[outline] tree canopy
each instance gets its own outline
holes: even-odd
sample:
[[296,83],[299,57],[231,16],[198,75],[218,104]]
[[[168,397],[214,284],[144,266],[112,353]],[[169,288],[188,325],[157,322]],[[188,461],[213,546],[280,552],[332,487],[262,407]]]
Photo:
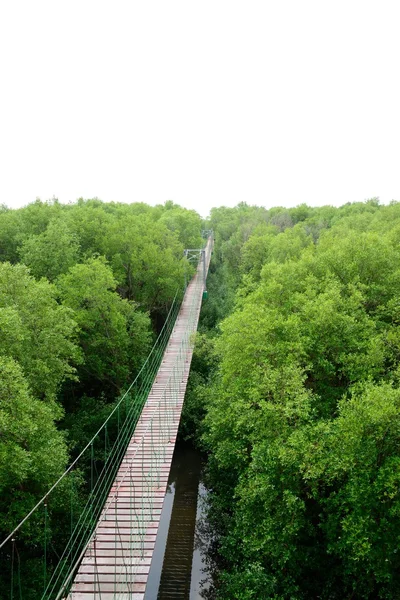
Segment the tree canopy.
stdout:
[[282,598],[395,598],[399,592],[399,477],[400,445],[398,311],[400,266],[398,240],[400,204],[382,207],[375,201],[335,209],[302,208],[271,212],[243,207],[212,213],[211,218],[217,237],[217,274],[232,291],[213,351],[215,366],[206,395],[201,384],[198,392],[206,407],[202,441],[209,454],[208,467],[211,496],[210,517],[217,533],[222,568],[218,577],[217,598]]

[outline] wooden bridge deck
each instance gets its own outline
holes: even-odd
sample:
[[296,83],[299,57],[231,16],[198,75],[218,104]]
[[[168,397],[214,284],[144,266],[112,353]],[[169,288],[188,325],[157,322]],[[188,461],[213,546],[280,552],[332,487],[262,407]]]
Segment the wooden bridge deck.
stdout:
[[[203,266],[200,262],[195,276],[187,287],[184,299],[157,375],[109,494],[93,536],[86,550],[68,596],[68,600],[143,600],[159,524],[189,373],[193,349],[193,334],[197,328],[203,293]],[[206,273],[210,261],[212,241],[210,237],[206,249]]]

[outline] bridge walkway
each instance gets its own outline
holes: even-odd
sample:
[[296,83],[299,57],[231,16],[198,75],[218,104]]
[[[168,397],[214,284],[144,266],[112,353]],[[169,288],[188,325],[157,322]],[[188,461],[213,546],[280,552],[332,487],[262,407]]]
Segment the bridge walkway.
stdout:
[[144,600],[145,591],[170,470],[193,352],[193,335],[197,328],[204,288],[204,284],[211,256],[212,241],[209,237],[206,247],[205,261],[200,261],[196,274],[188,286],[176,321],[155,380],[106,501],[92,538],[86,548],[70,591],[64,598],[72,600]]

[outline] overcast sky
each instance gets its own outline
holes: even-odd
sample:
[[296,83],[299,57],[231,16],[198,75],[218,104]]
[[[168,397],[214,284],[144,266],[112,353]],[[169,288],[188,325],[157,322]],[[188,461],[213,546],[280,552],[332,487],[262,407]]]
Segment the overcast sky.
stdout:
[[63,202],[96,196],[107,201],[160,203],[168,199],[206,214],[212,206],[234,205],[241,201],[268,206],[339,204],[379,196],[382,202],[400,198],[400,3],[393,1],[343,0],[149,1],[1,0],[0,5],[0,202],[14,207],[55,196]]

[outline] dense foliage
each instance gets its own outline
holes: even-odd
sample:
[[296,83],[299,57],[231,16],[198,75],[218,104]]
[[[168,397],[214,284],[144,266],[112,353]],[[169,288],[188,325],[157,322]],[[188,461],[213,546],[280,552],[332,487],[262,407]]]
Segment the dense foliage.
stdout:
[[[339,208],[298,206],[294,209],[253,207],[243,203],[234,208],[214,208],[206,225],[214,229],[216,242],[208,280],[209,297],[204,306],[184,409],[182,436],[195,438],[208,453],[209,513],[218,555],[218,572],[214,592],[220,600],[392,599],[400,596],[400,203],[382,207],[376,199]],[[139,370],[164,319],[176,291],[192,269],[183,256],[183,248],[200,246],[202,222],[198,215],[169,202],[161,206],[106,204],[95,199],[64,206],[55,201],[34,203],[20,210],[0,209],[0,534],[6,534],[46,491],[105,418],[113,404]],[[61,494],[52,505],[54,536],[62,536],[67,508]],[[29,544],[41,547],[40,531],[29,529]],[[79,500],[82,473],[77,473],[75,502]],[[33,577],[35,565],[26,571]]]
[[206,394],[200,381],[198,400],[206,410],[203,441],[209,453],[210,514],[218,539],[221,570],[216,587],[219,599],[394,598],[400,594],[400,380],[400,341],[399,318],[400,276],[400,204],[384,207],[374,200],[361,204],[347,205],[339,209],[298,207],[273,213],[243,205],[233,209],[214,209],[210,218],[217,235],[215,271],[225,289],[225,304],[211,298],[204,320],[213,326],[222,317],[221,306],[231,314],[220,323],[220,333],[210,350],[214,365],[219,361]]

